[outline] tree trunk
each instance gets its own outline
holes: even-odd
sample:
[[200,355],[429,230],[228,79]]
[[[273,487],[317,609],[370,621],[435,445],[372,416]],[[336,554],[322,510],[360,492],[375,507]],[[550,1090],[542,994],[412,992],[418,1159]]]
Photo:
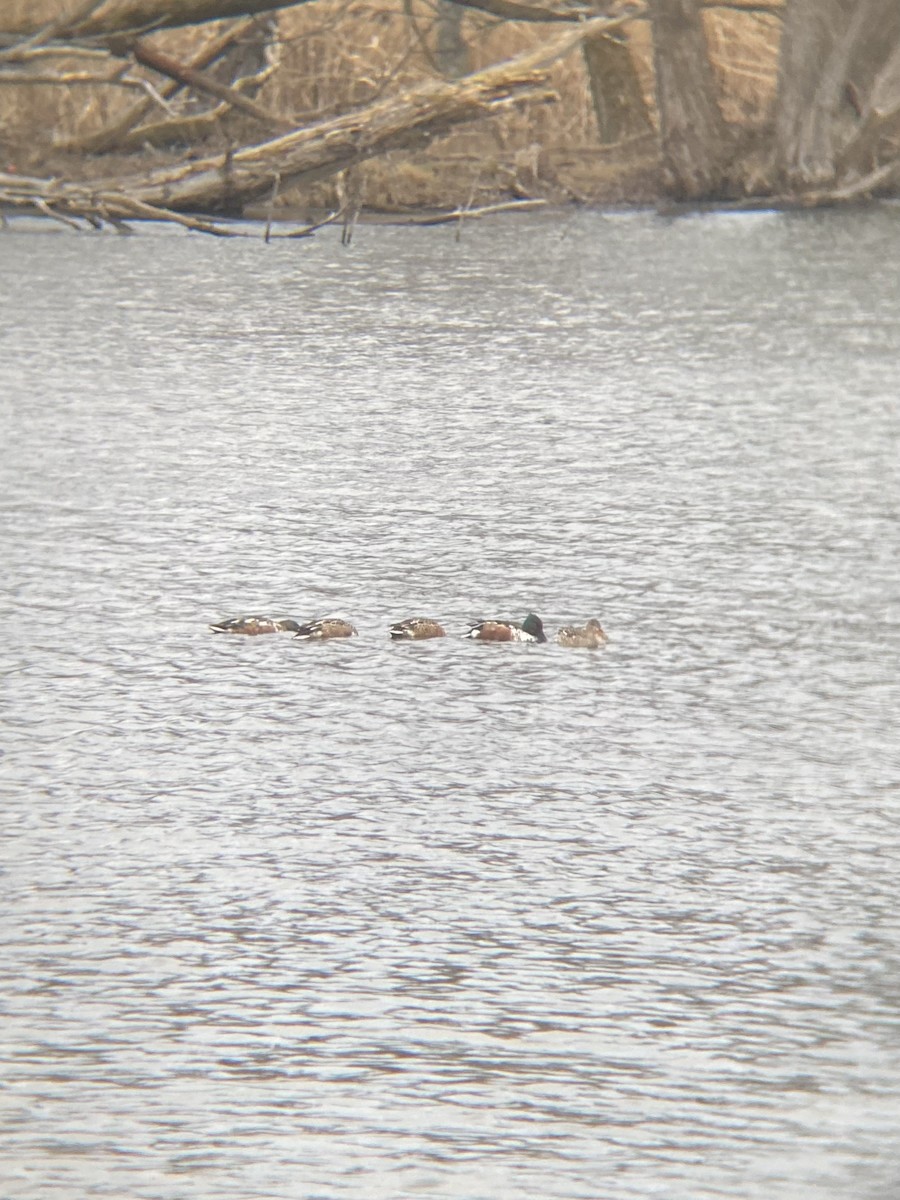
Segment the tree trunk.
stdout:
[[654,131],[629,48],[625,43],[602,33],[583,42],[583,54],[588,73],[594,110],[597,121],[600,142],[605,145],[612,145],[635,137],[650,134]]
[[[857,137],[859,124],[871,109],[872,92],[900,38],[900,6],[896,0],[791,0],[787,9],[781,45],[776,122],[776,162],[782,185],[792,192],[833,185],[839,170],[846,170],[853,160],[847,151]],[[859,159],[857,170],[868,170],[872,165]]]
[[458,78],[470,72],[470,54],[469,47],[462,33],[463,7],[448,0],[438,0],[435,16],[435,61],[442,75],[446,78]]
[[678,200],[720,199],[724,180],[724,158],[728,134],[716,98],[716,85],[709,57],[699,0],[650,0],[656,82],[656,94],[660,125],[660,134],[667,189],[671,197]]
[[875,80],[866,106],[860,108],[861,121],[850,140],[844,146],[838,161],[838,173],[866,175],[876,169],[884,156],[896,156],[900,140],[900,38],[898,44]]

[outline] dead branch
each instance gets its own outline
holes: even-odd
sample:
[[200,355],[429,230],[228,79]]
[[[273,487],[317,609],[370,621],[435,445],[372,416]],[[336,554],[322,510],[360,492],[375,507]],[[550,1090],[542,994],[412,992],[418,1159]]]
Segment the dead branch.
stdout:
[[[139,150],[149,146],[158,148],[175,144],[192,144],[202,141],[229,113],[231,107],[226,101],[205,112],[187,115],[173,115],[170,119],[151,122],[134,129],[124,130],[116,140],[115,147],[123,152]],[[232,86],[239,91],[255,89],[269,76],[274,68],[270,65],[257,74],[238,79]],[[63,148],[71,148],[69,143]]]
[[27,40],[19,44],[18,49],[27,50],[35,48],[49,41],[65,36],[65,30],[88,18],[103,5],[104,0],[86,0],[72,13],[63,15],[48,23],[41,25],[30,24],[25,30],[12,29],[8,32],[5,28],[2,33],[10,32],[16,36],[26,36]]
[[[153,110],[153,100],[146,99],[129,108],[121,117],[100,131],[60,143],[60,148],[69,151],[81,151],[91,153],[103,153],[117,144]],[[254,18],[248,17],[237,21],[219,35],[210,40],[186,65],[199,71],[211,65],[254,25]],[[182,85],[170,79],[157,90],[164,99],[172,97]]]
[[900,176],[900,159],[895,159],[870,172],[863,177],[853,180],[833,189],[805,193],[801,198],[804,204],[811,206],[854,202],[862,197],[868,197]]
[[533,209],[546,206],[547,201],[539,198],[510,201],[481,206],[477,208],[458,208],[449,212],[420,217],[414,216],[407,217],[403,223],[420,226],[434,226],[487,216],[509,211],[529,211]]
[[80,231],[81,227],[75,219],[57,213],[51,208],[47,202],[40,198],[36,198],[34,202],[34,207],[43,215],[51,219],[59,222],[70,228]]
[[55,44],[34,46],[29,42],[20,42],[5,50],[0,50],[0,64],[31,62],[35,60],[53,58],[84,58],[96,60],[109,60],[109,50],[68,44]]
[[183,85],[208,94],[267,124],[281,128],[290,127],[293,123],[264,109],[232,87],[219,83],[201,71],[179,61],[157,49],[139,41],[133,44],[131,51],[135,61],[158,72]]
[[98,3],[94,1],[48,27],[28,17],[5,18],[0,25],[0,38],[5,41],[22,37],[65,40],[74,38],[83,39],[125,34],[133,36],[156,30],[203,23],[211,20],[249,16],[273,10],[297,6],[310,0],[102,0]]
[[336,223],[345,219],[347,211],[346,205],[341,205],[319,221],[311,223],[296,229],[272,231],[269,235],[269,240],[280,238],[285,239],[298,239],[310,237],[319,229]]
[[148,203],[133,196],[111,190],[100,192],[83,185],[65,183],[52,179],[43,179],[0,173],[0,204],[19,209],[33,209],[72,228],[79,229],[78,219],[84,220],[97,229],[107,222],[121,231],[128,231],[123,219],[134,218],[173,222],[191,230],[222,236],[250,236],[246,231],[236,230]]
[[609,29],[629,18],[620,17],[583,23],[542,47],[454,82],[430,81],[369,105],[364,108],[257,145],[133,177],[121,177],[87,186],[52,180],[23,179],[14,175],[0,175],[0,203],[15,208],[33,208],[39,199],[58,214],[104,220],[148,215],[171,221],[173,213],[241,212],[246,203],[269,194],[277,175],[282,186],[329,177],[367,159],[398,149],[421,144],[461,123],[481,119],[519,104],[542,102],[553,98],[547,87],[550,65],[601,28]]
[[727,10],[783,18],[784,0],[772,0],[768,3],[757,0],[703,0],[700,7],[704,9]]
[[207,220],[185,215],[163,207],[146,203],[136,198],[122,194],[111,194],[103,201],[107,211],[111,211],[109,202],[113,201],[117,207],[117,215],[124,210],[124,215],[144,219],[173,222],[188,229],[221,237],[249,236],[245,231],[232,229]]
[[0,71],[0,85],[7,84],[20,86],[27,85],[62,86],[66,87],[84,85],[92,86],[103,85],[141,91],[149,97],[149,103],[158,106],[173,116],[173,112],[165,100],[147,79],[127,75],[129,64],[121,64],[107,75],[84,72],[67,71],[53,72],[25,71]]
[[520,0],[451,0],[462,7],[478,9],[505,20],[517,20],[533,22],[583,22],[587,14],[584,7],[571,8],[567,6],[560,8],[546,8],[520,2]]
[[868,110],[853,136],[843,149],[838,160],[840,170],[845,173],[851,165],[859,167],[868,162],[870,164],[882,139],[896,135],[900,130],[900,101],[886,110],[872,109]]
[[246,203],[268,193],[275,174],[280,174],[282,186],[325,178],[364,160],[393,150],[421,144],[460,123],[476,120],[521,103],[531,103],[549,98],[546,88],[550,66],[598,27],[609,28],[627,18],[601,19],[568,31],[544,47],[454,82],[429,81],[360,109],[264,143],[118,183],[118,189],[170,208],[195,211],[238,210]]
[[[28,37],[41,40],[108,37],[121,34],[136,35],[150,31],[203,23],[215,19],[250,16],[263,12],[298,6],[311,0],[90,0],[81,8],[47,26],[27,17],[8,18],[0,26],[0,40]],[[505,20],[580,23],[604,14],[577,0],[563,0],[545,5],[519,0],[452,0],[463,7],[479,9]],[[612,0],[605,15],[619,16],[623,5]],[[746,7],[742,0],[723,0],[723,4]],[[641,9],[643,4],[637,3],[634,7]]]
[[111,85],[145,91],[147,81],[128,77],[124,72],[128,70],[127,65],[104,75],[91,72],[64,71],[60,72],[16,71],[0,71],[0,84],[21,85],[40,85],[62,86],[85,85]]

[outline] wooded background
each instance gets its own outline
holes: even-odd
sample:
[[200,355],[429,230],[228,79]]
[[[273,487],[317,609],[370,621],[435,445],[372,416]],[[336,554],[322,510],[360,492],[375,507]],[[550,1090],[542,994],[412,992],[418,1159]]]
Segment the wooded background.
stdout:
[[[503,199],[600,202],[669,200],[732,201],[766,197],[814,204],[896,191],[900,153],[900,4],[895,0],[635,0],[634,4],[583,0],[309,0],[258,13],[259,0],[6,0],[0,12],[0,181],[0,201],[17,205],[26,190],[14,178],[53,180],[39,198],[58,211],[79,212],[74,192],[63,194],[60,183],[101,183],[110,194],[128,193],[136,203],[192,211],[244,211],[253,203],[314,209],[347,203],[383,210],[474,207]],[[121,216],[141,213],[110,204],[104,212]]]

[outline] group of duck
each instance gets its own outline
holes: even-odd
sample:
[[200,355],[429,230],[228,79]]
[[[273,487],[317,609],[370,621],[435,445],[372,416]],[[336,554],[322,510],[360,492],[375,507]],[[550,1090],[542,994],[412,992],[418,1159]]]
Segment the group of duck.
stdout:
[[[343,617],[328,617],[302,624],[292,619],[257,616],[240,616],[211,624],[209,628],[216,633],[251,636],[285,632],[293,633],[295,638],[308,641],[316,641],[357,636],[357,629]],[[548,641],[541,619],[535,613],[528,613],[522,621],[492,619],[479,622],[469,627],[462,637],[485,642],[523,642],[544,643]],[[560,627],[556,635],[556,642],[562,646],[595,649],[602,648],[609,640],[599,621],[592,618],[581,626],[572,625]],[[418,616],[404,619],[391,625],[388,630],[390,638],[396,641],[441,638],[447,636],[445,628],[432,618]]]

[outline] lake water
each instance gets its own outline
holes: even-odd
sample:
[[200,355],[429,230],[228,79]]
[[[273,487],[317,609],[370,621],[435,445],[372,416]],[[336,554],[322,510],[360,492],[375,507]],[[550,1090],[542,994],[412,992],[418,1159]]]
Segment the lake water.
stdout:
[[[900,361],[899,208],[663,219],[647,213],[508,217],[462,230],[359,227],[349,249],[331,229],[303,242],[221,241],[156,227],[124,239],[15,222],[0,237],[3,676],[0,1022],[0,1195],[6,1200],[332,1199],[861,1200],[900,1196],[900,737]],[[598,615],[612,639],[605,653],[461,640],[392,645],[386,626],[413,613],[441,617],[455,635],[483,616],[521,617],[533,609],[554,629]],[[307,619],[337,610],[353,618],[361,636],[343,644],[213,636],[209,621],[260,610]]]

